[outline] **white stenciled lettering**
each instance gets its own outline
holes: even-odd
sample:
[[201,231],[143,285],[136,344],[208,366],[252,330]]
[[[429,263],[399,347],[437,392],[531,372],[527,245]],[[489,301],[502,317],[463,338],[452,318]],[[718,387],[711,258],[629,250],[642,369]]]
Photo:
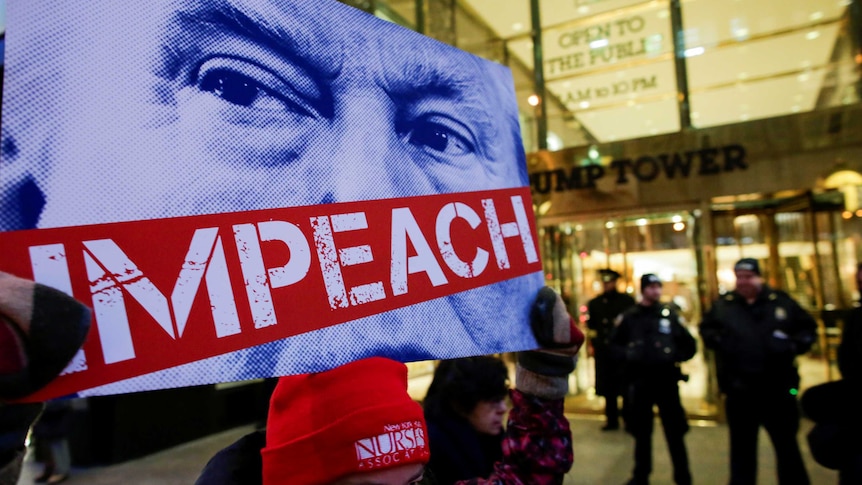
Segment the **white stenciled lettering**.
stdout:
[[361,264],[373,261],[373,257],[370,246],[366,245],[338,249],[334,240],[334,233],[368,229],[365,212],[334,215],[330,217],[322,216],[310,218],[314,233],[314,239],[331,309],[345,308],[351,305],[357,305],[383,299],[385,294],[382,282],[376,282],[355,286],[350,289],[349,298],[342,272],[341,267]]
[[[49,244],[51,245],[34,246],[29,248],[29,252],[34,280],[39,283],[59,290],[73,297],[72,289],[71,276],[69,271],[64,244]],[[82,348],[76,354],[66,368],[62,371],[61,375],[84,371],[88,368],[85,352]]]
[[[397,296],[408,292],[407,275],[422,272],[426,273],[433,286],[440,286],[448,282],[431,248],[423,234],[409,208],[395,208],[392,212],[391,249],[391,269],[390,278],[393,294]],[[407,243],[409,239],[417,255],[407,257]]]
[[474,210],[465,204],[458,202],[446,204],[438,213],[436,224],[436,232],[438,247],[445,263],[457,275],[464,278],[471,278],[480,275],[486,267],[489,257],[488,251],[477,247],[475,258],[469,263],[461,260],[455,252],[451,238],[451,225],[455,218],[464,219],[473,230],[480,224],[481,220]]
[[90,283],[94,309],[106,364],[131,359],[135,356],[124,299],[125,292],[134,298],[172,339],[181,338],[187,324],[192,303],[199,289],[201,281],[205,278],[217,337],[223,337],[241,332],[239,321],[228,273],[223,247],[216,228],[205,228],[195,231],[187,254],[172,293],[170,306],[166,297],[120,248],[110,239],[85,241],[85,265]]
[[511,237],[520,236],[528,264],[539,260],[532,236],[527,215],[522,200],[520,196],[511,196],[511,201],[515,215],[515,221],[500,224],[494,203],[492,199],[483,199],[482,204],[484,208],[486,222],[488,226],[497,263],[500,269],[506,269],[510,268],[509,258],[504,239]]
[[[309,245],[304,235],[296,225],[283,221],[268,221],[257,224],[241,224],[233,226],[236,243],[247,295],[256,329],[278,324],[272,300],[271,289],[288,286],[302,280],[307,274],[310,268],[311,258]],[[259,242],[278,241],[284,243],[289,251],[289,260],[284,266],[266,269]]]

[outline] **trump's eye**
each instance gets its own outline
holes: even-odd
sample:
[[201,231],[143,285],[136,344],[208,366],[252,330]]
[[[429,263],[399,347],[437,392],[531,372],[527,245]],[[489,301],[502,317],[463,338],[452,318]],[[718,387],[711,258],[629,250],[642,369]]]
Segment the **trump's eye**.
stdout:
[[203,62],[198,70],[195,83],[199,90],[213,95],[233,105],[261,111],[286,111],[308,116],[314,116],[314,109],[306,103],[287,82],[268,70],[248,61],[226,57],[216,57]]
[[463,155],[475,152],[476,146],[471,133],[457,122],[446,117],[436,116],[424,117],[404,123],[397,129],[398,133],[407,143],[429,152],[450,155]]

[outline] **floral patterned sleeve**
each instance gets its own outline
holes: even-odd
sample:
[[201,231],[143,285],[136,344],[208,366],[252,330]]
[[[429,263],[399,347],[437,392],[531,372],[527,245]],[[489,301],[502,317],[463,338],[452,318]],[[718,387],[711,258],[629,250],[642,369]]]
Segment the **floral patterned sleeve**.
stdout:
[[540,485],[561,484],[565,475],[570,469],[573,462],[572,437],[568,421],[563,414],[563,400],[547,400],[512,390],[513,408],[509,416],[506,434],[503,444],[503,459],[495,464],[494,471],[489,478],[480,478],[457,482],[462,485],[514,485],[519,484]]

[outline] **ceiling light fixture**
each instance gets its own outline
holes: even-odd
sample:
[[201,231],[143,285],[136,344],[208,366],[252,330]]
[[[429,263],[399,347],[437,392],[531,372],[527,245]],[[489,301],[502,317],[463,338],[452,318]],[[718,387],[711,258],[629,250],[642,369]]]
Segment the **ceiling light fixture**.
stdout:
[[698,56],[704,54],[705,50],[705,48],[701,46],[702,47],[697,47],[686,49],[684,52],[684,56],[687,57],[693,57]]

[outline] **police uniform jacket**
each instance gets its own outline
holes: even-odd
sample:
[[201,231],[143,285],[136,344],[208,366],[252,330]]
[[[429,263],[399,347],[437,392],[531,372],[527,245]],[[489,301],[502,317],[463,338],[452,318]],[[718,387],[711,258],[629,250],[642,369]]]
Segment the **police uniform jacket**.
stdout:
[[594,347],[606,347],[610,342],[611,335],[615,327],[616,319],[624,312],[635,305],[634,299],[627,294],[614,290],[602,294],[594,298],[588,302],[588,313],[589,317],[587,324],[590,331],[591,341]]
[[719,298],[705,316],[699,330],[705,346],[715,350],[719,384],[721,390],[727,393],[748,390],[772,390],[783,392],[798,386],[799,378],[795,363],[795,357],[808,351],[816,338],[816,324],[813,318],[805,312],[787,293],[764,286],[751,305],[743,297],[734,291]]
[[627,294],[613,290],[599,295],[588,302],[588,317],[587,325],[589,329],[590,341],[595,352],[596,376],[596,394],[604,396],[615,396],[620,392],[621,370],[620,363],[609,351],[610,340],[619,316],[624,312],[635,305],[634,299]]
[[678,313],[666,305],[657,303],[649,306],[637,305],[625,312],[620,323],[612,337],[612,347],[617,355],[625,361],[625,376],[628,381],[647,379],[666,379],[678,380],[681,375],[677,364],[691,359],[696,352],[696,341],[682,324]]

